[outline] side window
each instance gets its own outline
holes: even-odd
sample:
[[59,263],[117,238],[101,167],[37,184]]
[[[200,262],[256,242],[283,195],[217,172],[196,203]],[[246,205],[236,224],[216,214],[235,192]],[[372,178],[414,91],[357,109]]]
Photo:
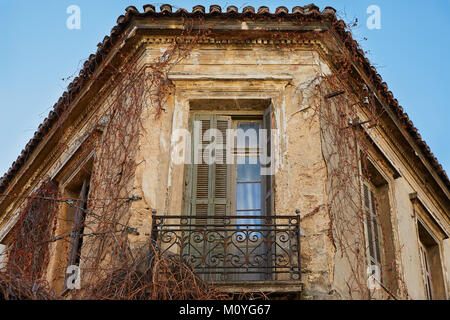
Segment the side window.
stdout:
[[70,241],[69,251],[68,266],[74,265],[79,266],[80,262],[81,247],[82,245],[83,239],[82,235],[84,230],[84,224],[86,216],[87,204],[89,189],[89,181],[84,180],[80,192],[78,199],[76,202],[75,213],[73,224],[73,228],[70,236],[71,240]]
[[381,269],[381,248],[380,241],[381,237],[377,213],[375,197],[373,188],[367,183],[363,183],[363,201],[365,218],[366,232],[366,239],[368,250],[368,256],[370,265],[375,266]]
[[418,223],[419,245],[419,249],[422,266],[422,273],[427,299],[446,299],[444,280],[441,258],[441,250],[438,239],[436,237],[420,220]]
[[[363,177],[361,195],[364,218],[363,220],[365,232],[365,236],[367,263],[373,273],[379,272],[380,279],[376,279],[380,282],[381,288],[393,294],[399,290],[399,273],[396,261],[396,251],[393,233],[393,228],[392,215],[390,202],[390,182],[392,177],[386,167],[386,163],[378,157],[381,155],[372,154],[371,157],[364,158],[362,165],[363,169]],[[380,269],[371,269],[375,267]]]
[[77,169],[64,185],[63,194],[65,199],[72,199],[71,203],[65,203],[60,221],[61,222],[60,231],[63,234],[68,234],[69,238],[62,253],[64,252],[64,256],[60,256],[61,262],[65,262],[63,266],[64,278],[63,291],[67,289],[67,283],[68,277],[72,275],[67,273],[68,270],[75,272],[73,268],[69,269],[70,266],[80,266],[82,257],[83,235],[85,232],[85,225],[88,209],[91,174],[93,160],[91,159],[78,170]]

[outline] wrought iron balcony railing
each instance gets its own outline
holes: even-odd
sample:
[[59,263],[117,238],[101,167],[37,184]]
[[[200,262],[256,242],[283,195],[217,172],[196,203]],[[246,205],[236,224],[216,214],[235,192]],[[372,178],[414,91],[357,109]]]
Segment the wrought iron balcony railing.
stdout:
[[161,252],[177,255],[185,262],[203,279],[210,282],[284,280],[300,280],[300,216],[273,216],[269,217],[253,216],[194,216],[163,216],[153,215],[153,224],[152,237]]

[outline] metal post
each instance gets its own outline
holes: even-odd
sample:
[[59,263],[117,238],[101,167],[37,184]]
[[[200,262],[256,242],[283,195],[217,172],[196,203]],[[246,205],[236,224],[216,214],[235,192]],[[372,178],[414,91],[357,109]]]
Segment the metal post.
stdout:
[[298,266],[299,280],[301,280],[301,252],[300,247],[301,229],[301,214],[300,216],[301,211],[298,209],[296,210],[297,218],[297,240],[298,258],[298,263],[297,261]]
[[153,209],[152,212],[152,226],[150,235],[150,239],[153,244],[156,248],[157,237],[157,233],[156,218],[157,210]]

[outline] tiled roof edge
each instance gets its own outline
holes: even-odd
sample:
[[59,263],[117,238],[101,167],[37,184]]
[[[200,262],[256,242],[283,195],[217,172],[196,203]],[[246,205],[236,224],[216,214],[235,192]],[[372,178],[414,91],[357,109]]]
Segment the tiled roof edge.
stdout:
[[214,16],[235,17],[253,16],[281,17],[296,16],[326,18],[335,23],[336,30],[349,50],[356,52],[362,62],[364,69],[373,80],[376,87],[383,95],[387,102],[395,112],[407,131],[415,141],[429,162],[450,191],[450,181],[445,171],[419,133],[417,129],[394,97],[392,93],[375,68],[365,56],[364,52],[353,38],[344,21],[337,19],[335,9],[331,7],[325,7],[321,12],[315,4],[293,7],[291,12],[284,6],[278,7],[273,14],[268,7],[262,6],[256,9],[250,6],[244,7],[241,11],[235,6],[228,6],[224,12],[219,5],[211,5],[207,13],[205,7],[200,5],[194,6],[191,13],[184,9],[174,10],[172,6],[167,4],[162,5],[158,13],[153,5],[149,4],[144,6],[141,13],[135,6],[130,6],[125,9],[125,14],[118,17],[116,26],[112,28],[109,36],[105,36],[103,41],[99,43],[96,54],[92,54],[84,64],[78,76],[69,84],[67,89],[50,112],[48,116],[38,128],[33,137],[22,151],[20,155],[7,172],[0,180],[0,194],[4,192],[16,174],[22,167],[44,137],[49,132],[60,116],[68,107],[84,86],[91,78],[91,76],[118,40],[132,18],[136,16],[140,17],[153,16],[157,17],[170,16],[176,17],[185,15],[194,16],[198,15],[207,17]]

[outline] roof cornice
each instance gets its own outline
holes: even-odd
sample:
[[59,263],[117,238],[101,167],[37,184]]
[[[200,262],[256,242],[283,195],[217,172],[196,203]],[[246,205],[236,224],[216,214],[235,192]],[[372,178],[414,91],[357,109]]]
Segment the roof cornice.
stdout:
[[[236,6],[230,6],[223,12],[220,6],[212,5],[208,13],[202,5],[195,6],[190,13],[184,9],[173,10],[171,5],[162,5],[158,13],[153,5],[144,5],[142,13],[133,6],[127,6],[125,15],[121,15],[117,20],[117,25],[112,28],[110,35],[105,37],[98,45],[97,52],[89,57],[79,74],[68,87],[44,121],[39,127],[18,158],[0,181],[0,194],[6,191],[15,176],[23,167],[37,147],[52,130],[61,115],[66,112],[81,92],[86,90],[92,82],[94,74],[110,54],[113,48],[120,42],[125,43],[127,39],[135,35],[137,28],[130,28],[132,21],[144,19],[151,21],[177,18],[183,21],[187,18],[197,18],[205,20],[213,20],[248,21],[250,25],[250,31],[240,26],[242,32],[259,30],[264,32],[283,31],[281,27],[271,29],[261,30],[258,23],[266,24],[272,22],[279,26],[283,22],[305,21],[309,23],[320,22],[326,22],[332,24],[341,41],[349,51],[356,54],[359,58],[360,67],[372,83],[372,87],[385,101],[385,106],[391,109],[390,114],[396,121],[402,133],[407,133],[407,140],[418,153],[433,177],[448,196],[450,188],[450,181],[445,171],[434,156],[427,144],[422,139],[417,129],[389,90],[387,85],[366,57],[363,51],[347,29],[345,22],[337,18],[335,9],[328,7],[321,11],[313,4],[302,7],[296,6],[290,11],[285,7],[278,7],[273,14],[268,7],[263,6],[256,10],[250,6],[244,7],[240,13]],[[296,26],[291,23],[289,27],[299,31],[323,31],[316,28],[309,28],[305,26]]]

